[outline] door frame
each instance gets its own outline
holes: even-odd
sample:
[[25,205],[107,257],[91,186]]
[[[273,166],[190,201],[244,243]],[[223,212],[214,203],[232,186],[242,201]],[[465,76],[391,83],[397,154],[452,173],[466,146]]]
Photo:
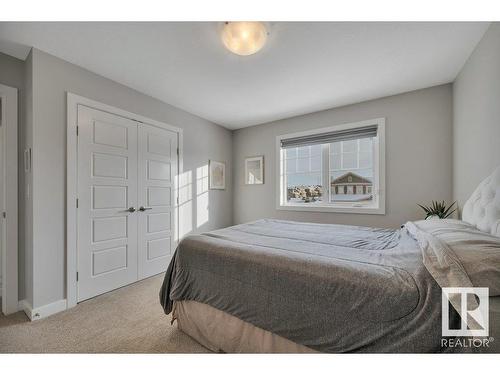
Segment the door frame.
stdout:
[[2,312],[6,315],[19,311],[18,290],[18,89],[0,84],[1,111],[2,115],[0,129],[3,134],[2,139],[2,153],[0,157],[2,176],[2,194],[0,198],[0,210],[4,210],[0,214],[5,216],[1,218],[2,232],[0,251],[2,259],[1,265],[2,269],[0,282],[2,302]]
[[[77,109],[78,105],[83,105],[98,110],[130,119],[131,120],[168,130],[177,133],[178,137],[178,176],[183,172],[183,129],[158,121],[112,106],[81,96],[68,92],[67,93],[67,166],[66,170],[67,174],[66,199],[66,243],[67,247],[66,262],[66,291],[67,309],[76,306],[77,302],[77,281],[76,277],[77,269],[77,243],[78,227],[76,205],[78,180],[77,182],[78,170],[77,165],[78,161],[77,124]],[[175,243],[179,242],[179,224],[178,193],[179,182],[177,177],[174,182],[175,195],[176,199],[174,203],[175,217],[174,221],[176,238]]]

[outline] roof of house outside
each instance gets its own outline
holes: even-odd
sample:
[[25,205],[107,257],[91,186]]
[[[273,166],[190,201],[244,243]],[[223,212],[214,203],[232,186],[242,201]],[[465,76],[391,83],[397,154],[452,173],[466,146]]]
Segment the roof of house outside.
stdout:
[[[351,172],[348,172],[337,178],[331,182],[331,185],[342,184],[353,183],[357,183],[370,184],[373,182],[372,181],[355,173]],[[351,181],[349,181],[349,177],[351,177]]]

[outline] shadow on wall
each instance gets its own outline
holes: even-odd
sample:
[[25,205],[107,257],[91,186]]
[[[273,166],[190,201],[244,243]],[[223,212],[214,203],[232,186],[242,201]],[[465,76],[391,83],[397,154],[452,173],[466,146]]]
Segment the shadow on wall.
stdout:
[[[179,229],[178,234],[181,239],[190,233],[204,230],[203,226],[209,222],[209,202],[208,171],[208,163],[202,166],[197,168],[195,177],[192,170],[186,171],[176,176],[176,185],[178,188],[179,203],[177,208],[178,212],[175,216],[178,221],[177,225]],[[196,180],[193,185],[193,176]]]

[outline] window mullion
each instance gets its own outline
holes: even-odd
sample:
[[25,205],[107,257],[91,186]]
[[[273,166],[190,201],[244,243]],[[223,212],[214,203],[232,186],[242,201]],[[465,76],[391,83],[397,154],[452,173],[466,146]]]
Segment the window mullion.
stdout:
[[357,163],[356,166],[357,164],[357,169],[361,168],[360,167],[359,163],[360,155],[360,139],[358,139],[357,142],[356,159]]
[[329,155],[330,151],[330,144],[323,144],[321,149],[322,153],[322,160],[321,167],[322,177],[321,181],[323,189],[323,203],[330,203],[330,190],[329,175],[330,167],[329,163],[330,157]]
[[344,142],[340,142],[340,169],[343,170],[344,170]]
[[287,177],[287,163],[288,161],[286,157],[286,151],[282,149],[280,152],[281,152],[282,163],[281,164],[282,171],[281,180],[283,185],[282,188],[281,192],[282,196],[282,204],[286,204],[287,200],[288,192],[287,184],[288,186]]

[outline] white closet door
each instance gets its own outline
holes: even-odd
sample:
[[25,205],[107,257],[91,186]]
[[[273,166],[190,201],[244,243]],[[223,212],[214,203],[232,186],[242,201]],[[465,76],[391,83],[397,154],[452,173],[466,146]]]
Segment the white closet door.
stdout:
[[137,208],[137,123],[125,118],[79,105],[78,110],[78,231],[78,302],[131,283],[138,280],[137,247],[137,239],[138,212],[129,212],[130,207]]
[[178,140],[177,133],[145,124],[139,124],[138,140],[139,168],[139,202],[140,210],[138,214],[139,226],[138,234],[139,238],[138,263],[139,280],[165,271],[171,258],[174,248],[174,209],[175,205],[174,198],[175,191],[174,178],[177,174],[177,154]]

